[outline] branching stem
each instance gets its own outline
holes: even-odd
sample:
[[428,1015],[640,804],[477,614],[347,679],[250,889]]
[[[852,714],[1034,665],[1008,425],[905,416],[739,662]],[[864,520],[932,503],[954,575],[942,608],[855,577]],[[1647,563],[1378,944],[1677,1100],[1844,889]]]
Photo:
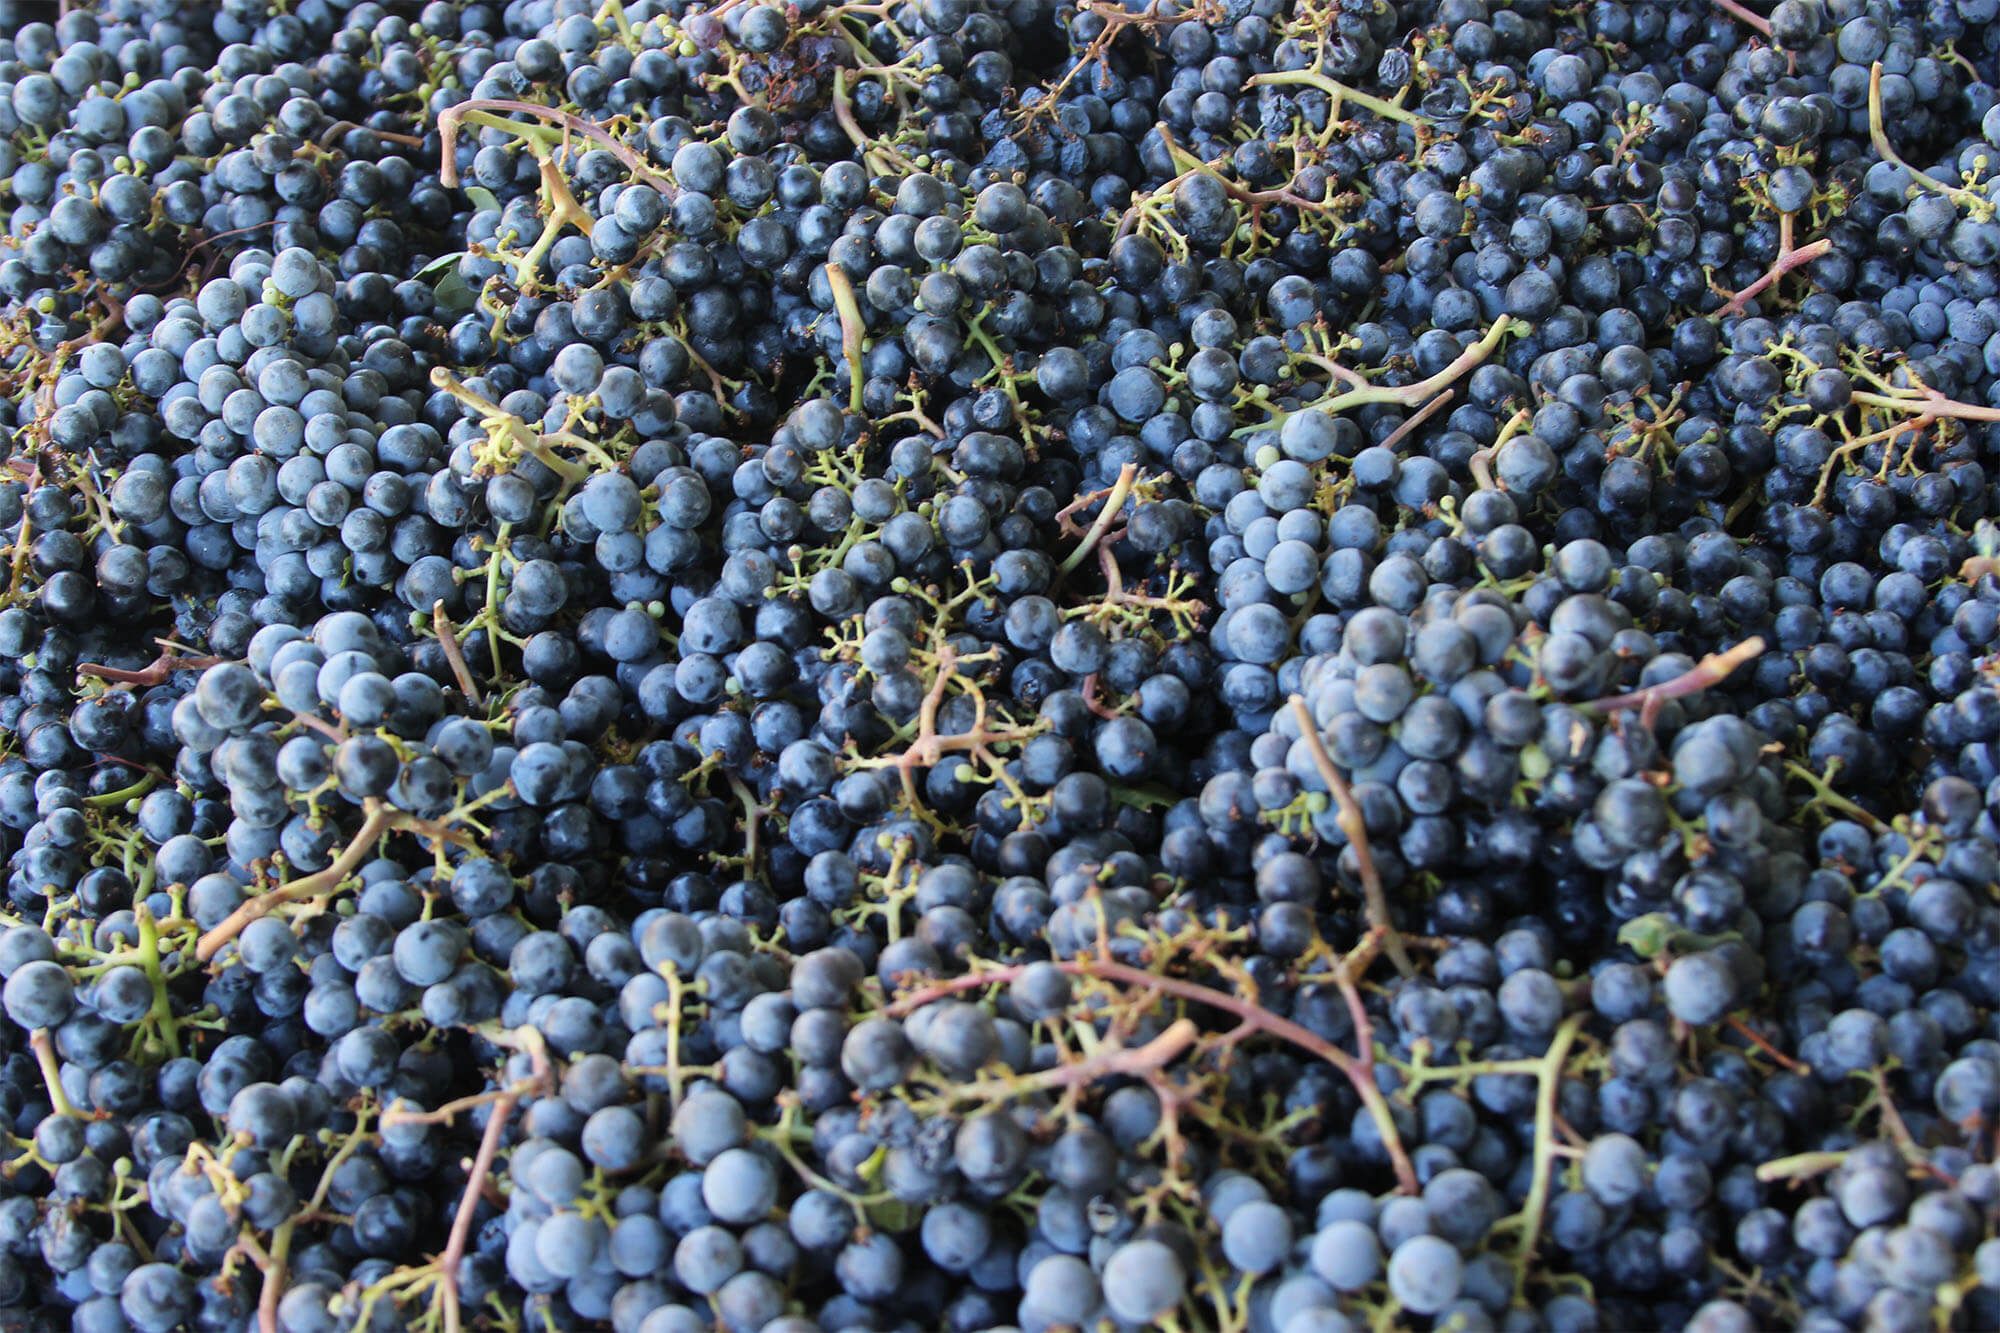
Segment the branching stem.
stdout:
[[1736,669],[1762,654],[1767,644],[1761,636],[1754,636],[1724,652],[1708,654],[1696,666],[1674,678],[1637,691],[1587,702],[1578,706],[1599,713],[1609,713],[1631,708],[1641,709],[1642,721],[1650,722],[1664,703],[1703,691],[1726,680]]

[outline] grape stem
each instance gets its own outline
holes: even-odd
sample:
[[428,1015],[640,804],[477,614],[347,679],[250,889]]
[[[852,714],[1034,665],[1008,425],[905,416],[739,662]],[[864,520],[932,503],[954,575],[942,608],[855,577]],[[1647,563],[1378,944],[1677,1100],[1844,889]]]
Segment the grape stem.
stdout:
[[[1516,330],[1525,331],[1528,325],[1502,314],[1480,338],[1464,348],[1453,361],[1433,375],[1407,385],[1393,386],[1366,383],[1299,409],[1331,414],[1366,405],[1384,403],[1413,408],[1423,405],[1481,364],[1497,349],[1504,336]],[[1271,419],[1256,424],[1237,428],[1235,435],[1249,435],[1277,428],[1293,413],[1271,409]]]
[[1365,914],[1371,928],[1382,933],[1383,948],[1402,976],[1414,976],[1414,969],[1391,920],[1386,895],[1373,858],[1362,812],[1349,787],[1322,741],[1306,700],[1294,693],[1288,703],[1316,769],[1326,784],[1336,805],[1336,821],[1354,850],[1358,877],[1362,886]]
[[1755,1171],[1757,1180],[1764,1183],[1779,1181],[1797,1182],[1837,1169],[1848,1155],[1845,1151],[1809,1151],[1760,1164]]
[[[1098,955],[1059,962],[1054,965],[1068,975],[1090,977],[1143,990],[1151,990],[1228,1013],[1240,1020],[1231,1039],[1258,1031],[1300,1048],[1334,1066],[1352,1086],[1377,1129],[1402,1193],[1416,1195],[1420,1188],[1386,1098],[1374,1078],[1372,1056],[1361,1060],[1302,1026],[1270,1012],[1254,1000],[1241,998],[1191,981],[1157,974]],[[937,999],[970,989],[1008,983],[1025,971],[1029,963],[977,972],[927,986],[894,1002],[883,1011],[889,1016],[902,1016]],[[1364,1027],[1356,1032],[1357,1043],[1366,1047],[1372,1040]]]
[[1883,66],[1879,60],[1871,65],[1868,94],[1869,131],[1874,148],[1883,160],[1906,171],[1915,182],[1950,199],[1955,205],[1964,206],[1977,220],[1990,220],[1995,212],[1995,203],[1977,190],[1946,185],[1906,162],[1895,150],[1887,135],[1881,93]]
[[53,1113],[59,1116],[73,1117],[78,1114],[61,1084],[59,1064],[51,1035],[47,1028],[37,1028],[30,1034],[29,1042],[47,1088]]
[[1113,1044],[1080,1060],[1059,1064],[1038,1073],[1013,1078],[978,1081],[948,1088],[948,1095],[955,1100],[989,1100],[999,1097],[1018,1097],[1060,1089],[1073,1092],[1103,1079],[1125,1076],[1140,1077],[1162,1070],[1194,1045],[1199,1032],[1192,1019],[1178,1019],[1155,1038],[1136,1048]]
[[482,696],[457,640],[443,600],[434,601],[432,612],[433,628],[442,650],[457,682],[468,703],[474,708],[482,707]]
[[[440,182],[448,188],[458,188],[459,180],[455,157],[457,135],[463,122],[539,141],[554,138],[557,143],[569,132],[595,142],[625,165],[633,176],[661,190],[671,201],[679,191],[634,151],[608,131],[575,114],[529,102],[500,99],[472,99],[444,110],[437,118],[441,137]],[[505,114],[522,114],[553,123],[549,126],[533,126],[505,120]]]
[[1719,294],[1727,295],[1728,301],[1714,312],[1715,319],[1741,315],[1747,304],[1771,287],[1787,274],[1818,259],[1833,249],[1833,240],[1825,237],[1802,246],[1794,246],[1794,214],[1784,212],[1779,219],[1779,253],[1764,274],[1744,288],[1732,294],[1716,287]]
[[1601,713],[1609,713],[1631,708],[1640,708],[1642,723],[1651,724],[1661,706],[1668,701],[1697,693],[1722,682],[1738,668],[1763,653],[1767,644],[1761,636],[1755,636],[1726,651],[1707,655],[1696,666],[1674,678],[1634,692],[1604,698],[1578,705],[1582,708]]
[[1456,389],[1447,388],[1393,429],[1383,440],[1381,447],[1392,450],[1427,420],[1447,405],[1456,395]]
[[1431,122],[1420,114],[1386,100],[1369,95],[1314,70],[1269,71],[1253,75],[1247,82],[1251,86],[1274,85],[1301,85],[1318,89],[1333,98],[1336,103],[1329,119],[1338,119],[1341,104],[1350,103],[1385,119],[1397,121],[1418,128],[1430,128]]
[[443,820],[426,819],[388,806],[376,798],[369,798],[362,827],[334,862],[325,868],[266,891],[239,906],[229,917],[201,936],[195,950],[198,961],[208,962],[249,924],[288,904],[331,889],[363,865],[381,838],[400,831],[431,843],[446,842],[477,852],[479,843],[469,834],[446,824],[512,792],[511,782],[447,814]]
[[161,640],[161,651],[152,663],[136,671],[120,669],[95,663],[80,663],[76,669],[79,676],[88,676],[118,684],[148,687],[164,683],[174,671],[201,669],[230,660],[218,657],[190,657],[178,655],[176,645]]
[[845,68],[836,68],[833,74],[832,108],[838,125],[861,153],[864,163],[874,175],[884,177],[895,176],[899,170],[914,171],[914,167],[900,151],[886,145],[878,145],[869,139],[856,120],[847,88]]
[[302,1210],[294,1214],[274,1230],[268,1252],[260,1264],[263,1280],[258,1303],[258,1320],[261,1333],[279,1333],[278,1309],[285,1289],[290,1249],[301,1221],[319,1217],[337,1171],[368,1137],[366,1133],[366,1112],[361,1112],[354,1130],[326,1162],[313,1195]]
[[458,1207],[454,1214],[446,1248],[438,1261],[439,1286],[442,1297],[443,1325],[446,1333],[459,1333],[461,1322],[457,1275],[468,1241],[481,1194],[496,1156],[508,1122],[518,1100],[517,1092],[510,1088],[497,1099],[492,1107]]
[[1772,37],[1772,26],[1769,19],[1759,15],[1736,0],[1710,0],[1714,7],[1736,19],[1768,39]]
[[1808,809],[1817,803],[1838,811],[1876,833],[1887,831],[1890,826],[1878,816],[1834,790],[1831,784],[1841,762],[1837,757],[1829,762],[1828,773],[1824,776],[1794,761],[1787,761],[1785,767],[1789,775],[1807,784],[1814,792],[1803,808]]
[[1889,433],[1894,434],[1932,424],[1938,419],[1947,418],[1993,422],[2000,421],[2000,408],[1954,400],[1931,388],[1911,397],[1878,394],[1871,391],[1856,391],[1852,393],[1852,402],[1893,411],[1915,407],[1919,409],[1918,415],[1910,422],[1896,428]]
[[1731,1015],[1726,1024],[1752,1045],[1782,1067],[1795,1074],[1806,1075],[1812,1072],[1809,1066],[1778,1049],[1770,1040],[1753,1028],[1739,1016]]
[[197,944],[195,957],[202,962],[208,961],[253,921],[269,914],[284,904],[334,886],[356,870],[368,858],[379,839],[390,831],[396,812],[378,802],[373,804],[356,835],[331,865],[262,894],[244,903],[227,918],[202,936]]
[[[1257,1003],[1176,978],[1164,977],[1102,958],[1058,964],[1064,971],[1118,982],[1137,987],[1153,987],[1177,997],[1228,1012],[1238,1018],[1240,1028],[1266,1033],[1318,1056],[1339,1070],[1354,1088],[1375,1123],[1403,1193],[1414,1194],[1419,1191],[1414,1169],[1405,1153],[1388,1102],[1374,1080],[1371,1067],[1300,1025],[1271,1013]],[[1357,1042],[1369,1041],[1367,1032],[1357,1032]]]
[[1538,1070],[1531,1190],[1520,1215],[1521,1234],[1516,1265],[1517,1295],[1525,1286],[1551,1189],[1551,1166],[1555,1155],[1554,1128],[1558,1087],[1565,1060],[1588,1014],[1582,1011],[1566,1018],[1556,1032]]
[[849,410],[859,416],[863,410],[863,386],[862,345],[865,332],[865,320],[851,282],[845,270],[838,263],[827,263],[824,269],[838,316],[841,332],[841,349],[850,373]]
[[1083,561],[1111,527],[1132,489],[1138,470],[1137,463],[1128,462],[1122,466],[1117,479],[1097,517],[1077,548],[1065,559],[1059,569],[1059,577],[1068,575]]

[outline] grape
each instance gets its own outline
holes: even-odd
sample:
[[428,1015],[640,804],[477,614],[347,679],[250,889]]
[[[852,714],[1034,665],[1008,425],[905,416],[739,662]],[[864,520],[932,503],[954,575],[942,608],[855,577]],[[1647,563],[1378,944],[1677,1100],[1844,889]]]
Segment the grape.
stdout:
[[1276,1267],[1290,1249],[1292,1234],[1290,1222],[1281,1208],[1267,1202],[1249,1202],[1232,1209],[1222,1228],[1223,1253],[1234,1266],[1245,1272],[1261,1273]]
[[1447,1241],[1431,1236],[1415,1236],[1398,1245],[1389,1260],[1387,1271],[1390,1293],[1406,1308],[1421,1314],[1434,1313],[1441,1310],[1457,1296],[1463,1280],[1463,1264],[1457,1251]]
[[[38,1327],[401,1327],[486,1307],[617,1333],[1231,1322],[1323,1333],[1377,1320],[1373,1287],[1440,1327],[1900,1327],[2000,1321],[1983,1265],[2000,1066],[1992,1025],[2000,588],[1987,449],[2000,335],[1991,193],[1995,3],[1549,6],[1261,7],[1125,23],[1085,9],[1054,25],[987,0],[706,10],[428,2],[221,8],[193,25],[130,2],[21,17],[0,47],[7,390],[0,423],[0,854],[7,876],[0,1102],[28,1155],[0,1204],[0,1303]],[[424,1280],[459,1219],[457,1272]]]

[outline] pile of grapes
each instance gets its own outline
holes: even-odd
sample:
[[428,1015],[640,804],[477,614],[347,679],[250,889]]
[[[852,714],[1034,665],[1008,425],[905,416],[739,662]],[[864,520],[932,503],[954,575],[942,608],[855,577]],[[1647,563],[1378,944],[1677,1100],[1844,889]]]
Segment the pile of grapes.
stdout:
[[69,0],[0,0],[0,1327],[11,1333],[1131,1333],[1927,1332],[2000,1328],[2000,516],[2000,0]]

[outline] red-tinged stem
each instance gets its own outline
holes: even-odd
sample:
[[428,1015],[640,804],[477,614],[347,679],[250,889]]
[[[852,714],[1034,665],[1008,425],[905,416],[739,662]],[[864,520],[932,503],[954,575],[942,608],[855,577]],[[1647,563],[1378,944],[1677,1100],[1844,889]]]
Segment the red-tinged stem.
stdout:
[[1810,1067],[1779,1050],[1771,1041],[1746,1023],[1742,1018],[1732,1015],[1727,1020],[1727,1025],[1780,1066],[1795,1074],[1805,1075],[1811,1072]]
[[1091,975],[1135,986],[1150,986],[1191,1002],[1221,1009],[1251,1026],[1316,1055],[1333,1065],[1347,1078],[1374,1119],[1404,1194],[1419,1191],[1414,1171],[1403,1149],[1386,1098],[1358,1059],[1296,1023],[1273,1014],[1260,1005],[1192,982],[1156,975],[1107,960],[1095,959],[1086,962],[1059,964],[1067,971],[1081,975]]
[[1832,240],[1826,237],[1796,248],[1790,244],[1791,215],[1784,215],[1782,222],[1783,233],[1781,253],[1762,276],[1732,296],[1714,315],[1719,318],[1741,314],[1745,306],[1787,274],[1816,260],[1832,249]]
[[52,1110],[59,1116],[73,1116],[77,1114],[60,1081],[60,1066],[52,1037],[48,1029],[39,1027],[30,1034],[29,1043],[48,1090]]
[[1371,1024],[1356,980],[1393,936],[1392,932],[1379,928],[1371,930],[1335,970],[1337,987],[1342,993],[1356,1036],[1356,1052],[1361,1069],[1372,1077],[1375,1061]]
[[1736,0],[1712,0],[1714,6],[1755,30],[1767,39],[1772,36],[1772,27],[1769,19],[1759,15]]
[[1393,449],[1412,432],[1443,408],[1456,396],[1456,390],[1448,387],[1395,428],[1382,442],[1382,447]]
[[[196,946],[196,958],[206,963],[251,923],[282,906],[330,890],[355,871],[368,859],[381,836],[397,832],[408,833],[430,842],[446,842],[477,851],[478,843],[466,832],[392,808],[371,797],[363,825],[334,862],[323,869],[271,889],[242,904],[229,917],[201,936]],[[502,788],[460,809],[464,813],[509,789]]]
[[269,914],[281,905],[333,887],[360,867],[371,855],[379,838],[391,829],[393,812],[387,806],[379,806],[369,813],[355,836],[334,862],[325,868],[268,891],[244,903],[227,918],[202,936],[196,946],[196,959],[206,963],[253,921]]
[[439,1278],[444,1296],[444,1327],[447,1333],[459,1333],[460,1325],[457,1274],[465,1252],[482,1190],[498,1151],[506,1126],[517,1100],[517,1094],[510,1090],[493,1105],[458,1208],[454,1215],[446,1249],[439,1261]]
[[1674,678],[1632,693],[1609,697],[1578,705],[1603,714],[1635,707],[1649,713],[1667,701],[1697,693],[1722,682],[1739,667],[1760,655],[1766,648],[1765,640],[1757,635],[1722,653],[1705,656],[1695,667]]
[[462,652],[443,602],[440,598],[433,606],[433,627],[443,652],[458,684],[468,703],[475,708],[482,707],[482,696]]
[[77,666],[78,675],[93,677],[117,684],[149,686],[163,683],[173,671],[200,669],[229,660],[217,657],[180,657],[169,650],[163,650],[153,663],[136,671],[126,670],[93,663],[82,663]]
[[[1298,1024],[1274,1014],[1255,1003],[1194,982],[1155,974],[1099,956],[1055,963],[1059,969],[1071,975],[1092,977],[1137,988],[1148,988],[1196,1004],[1223,1011],[1237,1018],[1241,1026],[1285,1041],[1330,1063],[1348,1080],[1377,1126],[1402,1193],[1413,1194],[1420,1192],[1415,1172],[1403,1147],[1388,1102],[1372,1076],[1372,1056],[1366,1063]],[[1024,964],[975,973],[928,986],[890,1005],[884,1012],[892,1016],[907,1013],[931,1001],[966,990],[1010,982],[1027,968]],[[1359,1041],[1368,1040],[1365,1028],[1356,1034]]]
[[976,1100],[985,1101],[1060,1089],[1071,1090],[1086,1087],[1102,1079],[1121,1076],[1141,1077],[1157,1072],[1185,1053],[1197,1041],[1198,1029],[1191,1019],[1181,1018],[1148,1043],[1135,1048],[1117,1047],[1102,1050],[1081,1060],[1059,1064],[1047,1070],[1015,1078],[978,1081],[946,1089],[954,1101]]
[[1121,716],[1118,710],[1105,704],[1098,696],[1099,681],[1097,673],[1093,672],[1085,676],[1079,687],[1079,692],[1086,706],[1097,716],[1109,720]]
[[1386,897],[1367,836],[1363,814],[1348,785],[1321,740],[1313,716],[1301,695],[1291,695],[1289,705],[1315,766],[1328,787],[1337,807],[1336,821],[1354,849],[1358,876],[1362,885],[1365,915],[1371,928],[1382,932],[1384,948],[1402,976],[1414,976],[1414,970],[1392,923]]

